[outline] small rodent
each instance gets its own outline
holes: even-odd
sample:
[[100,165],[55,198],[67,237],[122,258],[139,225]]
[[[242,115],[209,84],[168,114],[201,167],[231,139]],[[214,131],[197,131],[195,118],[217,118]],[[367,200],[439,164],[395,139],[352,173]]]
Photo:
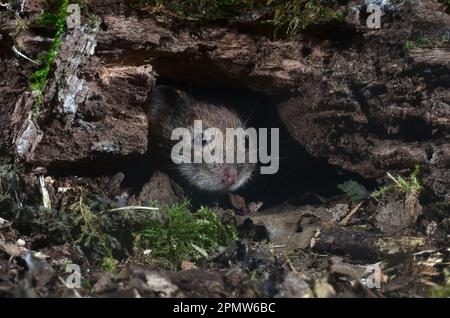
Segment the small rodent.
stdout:
[[[226,128],[241,128],[246,129],[244,123],[236,113],[225,107],[195,100],[185,92],[163,85],[155,86],[148,94],[146,104],[148,111],[150,130],[150,138],[156,139],[170,157],[171,149],[178,141],[171,140],[172,131],[177,128],[187,128],[193,136],[194,130],[194,120],[202,120],[203,131],[208,128],[219,128],[225,136]],[[224,163],[181,163],[176,165],[176,170],[191,185],[201,190],[209,192],[220,192],[235,191],[248,182],[256,168],[256,164],[245,162],[247,163],[225,163],[226,153],[232,151],[237,152],[235,144],[231,145],[227,140],[223,148]],[[202,135],[192,138],[202,138],[202,147],[215,140],[206,141]]]

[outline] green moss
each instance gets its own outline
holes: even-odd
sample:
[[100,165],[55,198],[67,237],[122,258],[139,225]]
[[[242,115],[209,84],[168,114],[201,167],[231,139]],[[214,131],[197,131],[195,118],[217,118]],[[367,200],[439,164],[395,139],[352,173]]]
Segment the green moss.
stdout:
[[450,298],[450,285],[446,285],[448,286],[443,286],[437,287],[432,289],[430,295],[431,298]]
[[[197,259],[218,250],[222,246],[226,246],[237,238],[235,227],[222,224],[219,217],[211,210],[203,208],[191,214],[188,202],[166,208],[162,206],[156,210],[148,207],[131,207],[115,208],[111,201],[97,195],[82,187],[71,187],[58,197],[57,201],[52,203],[53,209],[42,207],[42,199],[39,193],[30,192],[25,201],[18,205],[17,199],[22,192],[20,174],[9,159],[0,160],[0,216],[14,223],[14,227],[24,234],[35,233],[45,234],[54,244],[70,243],[79,246],[89,258],[90,263],[106,271],[116,271],[120,261],[130,256],[133,248],[152,250],[151,257],[164,263],[167,267],[177,268],[182,260]],[[158,205],[153,202],[148,205]]]
[[272,24],[275,28],[276,33],[292,36],[312,26],[343,21],[342,15],[335,10],[336,5],[346,1],[332,0],[291,0],[287,1],[283,0],[193,0],[189,1],[167,0],[134,0],[133,4],[151,13],[163,11],[170,11],[181,17],[202,20],[227,19],[244,15],[255,9],[264,9],[270,12],[267,17],[263,22]]
[[102,271],[114,273],[115,272],[117,272],[119,261],[115,259],[112,257],[104,257],[102,263],[100,267]]
[[209,255],[234,241],[237,237],[235,227],[222,224],[219,217],[210,209],[202,208],[191,214],[188,202],[168,207],[161,206],[158,210],[151,210],[147,207],[130,207],[109,209],[110,201],[97,196],[81,187],[71,188],[65,192],[52,209],[41,207],[41,198],[37,195],[35,204],[28,202],[22,206],[16,204],[15,195],[18,191],[19,178],[13,165],[6,163],[0,166],[0,216],[10,220],[23,233],[44,233],[56,244],[69,243],[78,245],[89,258],[90,262],[104,271],[117,271],[120,260],[126,259],[134,247],[141,252],[145,249],[151,249],[150,257],[168,268],[177,269],[183,260],[193,260]]
[[136,6],[151,12],[170,11],[180,16],[203,20],[227,18],[237,16],[244,13],[248,10],[261,4],[263,1],[221,0],[192,0],[188,1],[168,0],[135,0],[131,2]]
[[117,228],[121,226],[116,222],[110,221],[109,215],[98,213],[106,207],[104,201],[92,194],[87,194],[82,188],[69,190],[64,193],[58,208],[48,209],[42,206],[41,199],[37,193],[34,195],[30,194],[26,201],[18,203],[21,191],[20,172],[6,159],[0,159],[0,216],[14,223],[15,227],[25,234],[39,232],[47,235],[55,243],[69,243],[77,244],[94,259],[94,263],[105,258],[112,259],[113,251],[119,249],[123,249],[116,236]]
[[385,194],[394,192],[398,192],[402,194],[406,197],[413,193],[418,193],[421,191],[422,187],[418,178],[418,175],[420,171],[420,166],[416,165],[415,169],[408,178],[404,178],[400,176],[394,177],[388,173],[388,176],[395,182],[391,184],[383,187],[382,187],[376,191],[371,194],[371,197],[377,200],[381,199]]
[[79,189],[79,192],[73,192],[74,196],[71,201],[76,200],[69,207],[61,206],[59,215],[65,216],[65,220],[71,231],[71,236],[70,240],[74,239],[71,237],[77,237],[75,243],[80,245],[86,251],[94,257],[102,260],[102,267],[106,260],[112,260],[113,250],[121,248],[120,244],[116,237],[111,233],[111,229],[104,223],[103,215],[98,213],[107,207],[100,199],[89,193],[85,193],[84,189]]
[[450,271],[447,267],[443,270],[444,276],[444,285],[435,287],[430,290],[430,297],[435,298],[450,298]]
[[440,38],[435,40],[430,38],[431,37],[423,36],[415,40],[410,40],[406,41],[404,46],[406,50],[410,50],[416,48],[440,48],[444,46],[445,44],[449,43],[449,38],[444,36]]
[[439,208],[450,208],[450,201],[445,201],[445,200],[443,201],[435,202],[434,205]]
[[4,158],[0,158],[0,217],[9,218],[13,217],[17,209],[17,205],[14,197],[18,182],[18,176],[15,169],[14,165]]
[[272,8],[274,13],[274,17],[272,21],[276,28],[276,32],[281,32],[287,34],[288,36],[292,36],[312,26],[333,23],[338,23],[343,21],[343,16],[332,8],[336,5],[338,1],[330,0],[298,0],[296,1],[268,1],[272,4]]
[[195,260],[210,255],[215,252],[221,247],[230,245],[237,237],[237,233],[235,227],[222,224],[215,212],[207,208],[202,208],[195,212],[191,213],[188,202],[164,208],[167,212],[167,219],[164,223],[156,220],[148,222],[143,229],[135,234],[135,246],[139,251],[148,250],[148,255],[153,260],[168,268],[175,269],[179,267],[182,261],[189,260]]
[[69,4],[69,0],[47,0],[49,7],[48,11],[44,12],[40,18],[34,23],[51,28],[54,28],[54,39],[48,52],[43,53],[38,56],[37,62],[42,66],[29,77],[31,89],[37,92],[37,95],[33,111],[33,118],[35,118],[40,111],[43,98],[43,93],[54,63],[58,53],[58,50],[62,43],[61,37],[65,31],[67,14],[67,8]]
[[86,290],[92,290],[95,285],[96,281],[92,280],[93,279],[88,279],[82,278],[81,281],[81,287]]

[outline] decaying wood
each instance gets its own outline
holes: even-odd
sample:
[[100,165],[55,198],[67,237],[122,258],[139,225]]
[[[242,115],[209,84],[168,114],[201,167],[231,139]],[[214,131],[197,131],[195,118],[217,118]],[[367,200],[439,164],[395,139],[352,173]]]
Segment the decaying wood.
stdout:
[[328,230],[319,230],[311,241],[310,247],[318,253],[331,254],[348,257],[353,261],[366,263],[377,262],[384,258],[395,258],[401,256],[410,255],[419,248],[425,246],[426,242],[424,238],[408,237],[384,237],[378,234],[366,231],[340,228],[339,227]]
[[[138,14],[121,1],[112,5],[108,0],[89,1],[90,10],[101,18],[102,25],[86,32],[86,26],[68,32],[58,53],[57,67],[49,83],[41,116],[36,129],[27,124],[28,116],[22,116],[15,129],[27,133],[9,141],[26,162],[36,166],[64,167],[89,163],[93,164],[106,158],[126,158],[146,153],[148,124],[142,107],[146,94],[155,83],[155,75],[199,86],[245,90],[279,97],[282,102],[277,109],[290,134],[313,156],[327,158],[330,163],[346,171],[354,172],[367,178],[381,177],[388,171],[412,169],[416,163],[430,171],[430,177],[425,176],[424,184],[441,198],[450,197],[449,168],[450,94],[446,83],[450,82],[448,48],[412,49],[409,55],[404,52],[404,42],[417,33],[426,33],[433,38],[441,38],[450,20],[450,16],[440,13],[441,8],[432,0],[414,4],[406,3],[395,8],[404,19],[393,19],[376,32],[364,27],[357,17],[357,10],[348,10],[345,19],[353,32],[347,33],[345,50],[329,35],[327,41],[300,35],[289,40],[271,39],[261,34],[240,31],[230,26],[203,25],[179,21],[175,23],[172,16]],[[6,118],[21,94],[28,89],[22,80],[10,87],[10,95],[3,100]],[[32,29],[17,35],[23,51],[33,57],[35,40]],[[5,119],[0,122],[1,128],[12,125]],[[33,14],[38,14],[38,4],[33,3]],[[13,24],[7,19],[0,22],[9,27]],[[13,94],[11,89],[18,86],[19,92]],[[9,62],[19,59],[11,55]],[[10,137],[10,130],[4,131]],[[442,176],[441,181],[434,176]]]
[[413,60],[415,64],[422,64],[435,65],[450,66],[450,49],[442,49],[438,48],[428,49],[415,48],[411,49],[409,55]]

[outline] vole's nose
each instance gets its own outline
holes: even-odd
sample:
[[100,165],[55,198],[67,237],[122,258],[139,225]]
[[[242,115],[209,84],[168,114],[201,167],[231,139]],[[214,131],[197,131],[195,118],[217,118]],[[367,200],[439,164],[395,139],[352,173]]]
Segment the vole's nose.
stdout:
[[223,172],[222,181],[224,184],[230,186],[237,182],[237,174],[236,170],[229,167],[225,167]]

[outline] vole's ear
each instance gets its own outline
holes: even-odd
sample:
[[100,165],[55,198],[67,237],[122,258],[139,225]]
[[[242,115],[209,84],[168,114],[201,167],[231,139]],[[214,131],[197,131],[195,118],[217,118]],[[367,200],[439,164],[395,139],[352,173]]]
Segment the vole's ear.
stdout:
[[178,108],[188,106],[189,98],[186,93],[183,92],[168,86],[160,85],[155,87],[151,90],[147,96],[147,100],[146,104],[148,105],[153,109],[161,111],[166,110],[173,110]]

